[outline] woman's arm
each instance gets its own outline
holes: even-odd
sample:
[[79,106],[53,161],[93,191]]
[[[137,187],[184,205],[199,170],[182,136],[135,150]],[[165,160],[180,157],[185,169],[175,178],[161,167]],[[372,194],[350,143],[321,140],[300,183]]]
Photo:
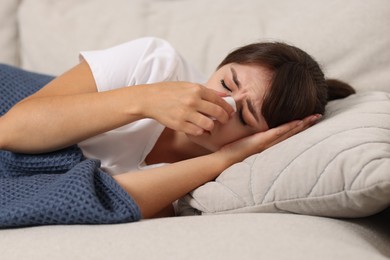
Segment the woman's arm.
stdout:
[[3,116],[0,125],[1,134],[3,138],[3,149],[11,150],[21,152],[44,152],[61,148],[74,144],[89,137],[111,129],[131,121],[138,119],[137,115],[132,116],[123,108],[127,108],[125,102],[131,102],[132,94],[125,98],[117,91],[113,91],[105,93],[97,93],[96,86],[92,74],[87,63],[82,62],[63,75],[55,79],[38,92],[16,104],[8,113]]
[[86,62],[83,62],[51,82],[38,92],[18,103],[6,114],[0,119],[0,148],[18,152],[31,153],[37,153],[55,150],[77,143],[88,138],[143,118],[154,118],[166,126],[173,129],[196,135],[213,128],[214,123],[207,115],[217,118],[222,123],[226,122],[233,111],[230,106],[213,91],[199,85],[186,82],[164,82],[153,84],[128,87],[102,92],[98,92],[91,70]]
[[193,158],[157,168],[117,175],[113,178],[124,188],[140,207],[143,218],[151,218],[164,209],[176,200],[183,196],[187,193],[203,184],[216,178],[229,165],[216,154]]
[[213,180],[224,170],[233,164],[238,162],[255,153],[260,152],[273,145],[305,129],[319,118],[315,116],[311,116],[301,121],[295,121],[261,133],[256,134],[227,145],[215,153],[182,161],[161,167],[142,171],[134,173],[127,173],[114,176],[114,178],[129,194],[136,201],[140,208],[144,218],[149,218],[160,212],[173,202],[191,191],[209,181]]

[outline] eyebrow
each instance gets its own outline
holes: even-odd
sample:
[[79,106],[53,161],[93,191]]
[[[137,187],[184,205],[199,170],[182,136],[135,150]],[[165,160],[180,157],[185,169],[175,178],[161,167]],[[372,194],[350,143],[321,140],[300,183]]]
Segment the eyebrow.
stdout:
[[[255,109],[254,108],[252,101],[248,99],[246,99],[246,103],[248,107],[249,110],[256,120],[258,123],[260,120],[259,115]],[[239,89],[241,86],[241,84],[237,77],[237,74],[234,68],[232,67],[231,66],[231,70],[233,81],[237,86]]]
[[234,68],[231,67],[232,77],[233,81],[237,86],[239,89],[241,86],[239,79],[238,81],[236,70],[235,72]]

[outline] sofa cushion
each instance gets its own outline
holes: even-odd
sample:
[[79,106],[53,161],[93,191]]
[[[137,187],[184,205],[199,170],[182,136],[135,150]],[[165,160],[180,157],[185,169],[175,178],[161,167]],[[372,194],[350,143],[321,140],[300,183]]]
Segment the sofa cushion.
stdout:
[[281,40],[301,47],[315,57],[323,66],[329,77],[335,77],[349,82],[359,90],[377,89],[389,91],[390,72],[390,36],[387,26],[390,22],[390,1],[384,0],[367,1],[363,0],[330,0],[323,2],[304,0],[276,0],[271,2],[266,0],[242,0],[238,5],[236,0],[185,0],[175,1],[153,0],[117,0],[113,2],[101,0],[87,0],[83,1],[73,0],[62,1],[42,0],[24,0],[19,13],[22,59],[23,68],[56,75],[61,73],[78,62],[77,57],[80,50],[100,49],[143,36],[154,36],[166,39],[187,59],[203,72],[211,73],[226,54],[233,49],[242,45],[256,41]]
[[89,259],[104,260],[108,259],[123,260],[133,259],[142,260],[180,259],[191,260],[201,260],[273,259],[277,260],[288,259],[343,260],[386,260],[390,255],[389,238],[384,230],[388,218],[373,219],[369,218],[356,221],[348,221],[308,216],[285,214],[237,214],[213,216],[166,218],[142,221],[135,223],[112,225],[91,225],[53,226],[0,230],[0,248],[2,259],[13,260],[28,259],[37,260],[54,259],[58,260],[81,259]]
[[17,12],[19,5],[20,0],[2,0],[0,3],[0,63],[4,63],[12,65],[19,65],[19,46],[18,33]]
[[179,214],[185,215],[192,214],[207,214],[249,212],[287,212],[320,216],[339,217],[361,217],[374,214],[384,209],[390,205],[390,93],[380,92],[366,92],[354,95],[342,100],[332,101],[328,106],[323,120],[312,127],[280,143],[261,153],[252,156],[240,163],[234,165],[223,172],[214,182],[210,182],[198,188],[182,199],[179,204]]

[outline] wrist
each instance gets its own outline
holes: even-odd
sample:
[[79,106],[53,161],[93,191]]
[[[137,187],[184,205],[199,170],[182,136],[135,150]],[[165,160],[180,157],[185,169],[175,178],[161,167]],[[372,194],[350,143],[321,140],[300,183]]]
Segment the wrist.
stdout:
[[229,159],[229,157],[225,155],[226,154],[220,151],[218,151],[211,154],[205,156],[209,157],[209,162],[208,160],[207,165],[209,165],[209,167],[212,167],[213,171],[209,171],[215,173],[215,176],[213,177],[216,177],[225,170],[236,162],[232,161],[234,160]]
[[146,118],[149,117],[147,112],[148,110],[148,106],[147,102],[149,97],[148,88],[143,85],[137,85],[125,88],[127,92],[126,91],[126,96],[130,98],[126,98],[126,112],[130,117],[134,117],[138,119]]
[[236,149],[228,145],[221,148],[217,151],[214,154],[219,157],[225,168],[225,169],[243,160],[247,157],[246,153],[243,153],[243,149]]

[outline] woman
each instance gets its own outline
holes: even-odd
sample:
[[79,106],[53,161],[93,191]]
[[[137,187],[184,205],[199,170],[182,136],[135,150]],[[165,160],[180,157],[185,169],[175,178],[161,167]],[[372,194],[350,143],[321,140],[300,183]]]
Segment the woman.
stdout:
[[[248,45],[234,51],[225,58],[207,82],[192,68],[187,64],[167,42],[153,38],[144,38],[105,50],[81,53],[81,62],[66,73],[58,77],[34,94],[21,101],[0,118],[0,149],[23,153],[41,153],[53,151],[77,144],[87,158],[101,159],[103,169],[110,174],[137,203],[144,218],[172,215],[172,202],[201,185],[216,178],[223,170],[253,154],[261,151],[305,129],[317,121],[324,111],[328,98],[341,98],[353,93],[353,89],[346,84],[336,81],[326,81],[317,63],[306,53],[294,47],[281,43],[261,43]],[[232,96],[236,102],[237,112],[222,99],[227,96]]]

